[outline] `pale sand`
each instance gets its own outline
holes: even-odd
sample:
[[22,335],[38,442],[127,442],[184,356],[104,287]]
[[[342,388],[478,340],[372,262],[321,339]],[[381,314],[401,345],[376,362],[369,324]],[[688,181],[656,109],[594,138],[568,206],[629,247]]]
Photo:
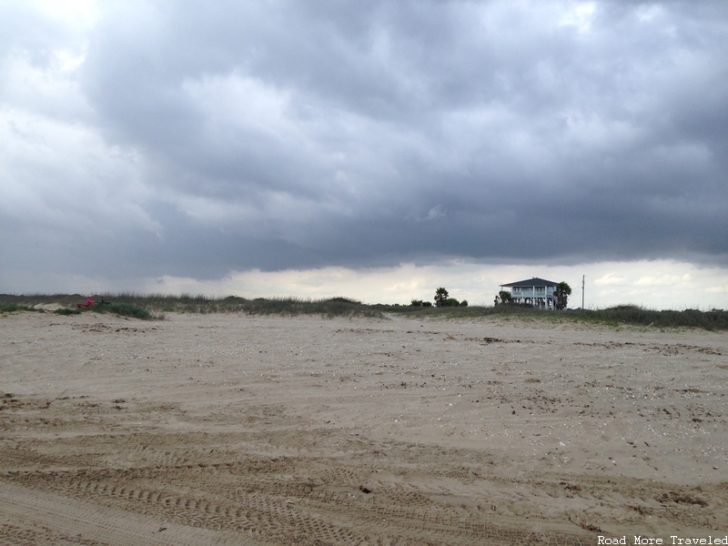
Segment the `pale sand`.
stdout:
[[169,315],[165,321],[147,322],[93,314],[65,317],[47,313],[24,313],[0,318],[0,544],[596,544],[595,535],[722,536],[728,533],[728,335],[701,331],[668,332],[532,322],[423,320],[395,317],[386,320],[261,317],[237,315]]

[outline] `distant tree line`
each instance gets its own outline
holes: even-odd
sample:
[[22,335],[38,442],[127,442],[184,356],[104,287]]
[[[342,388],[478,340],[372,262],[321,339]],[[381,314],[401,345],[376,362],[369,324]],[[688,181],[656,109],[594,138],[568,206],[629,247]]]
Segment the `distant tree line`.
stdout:
[[[434,301],[436,307],[468,306],[467,300],[460,301],[449,296],[449,292],[443,287],[439,287],[435,292]],[[413,299],[410,305],[414,307],[432,307],[432,303],[428,301]]]

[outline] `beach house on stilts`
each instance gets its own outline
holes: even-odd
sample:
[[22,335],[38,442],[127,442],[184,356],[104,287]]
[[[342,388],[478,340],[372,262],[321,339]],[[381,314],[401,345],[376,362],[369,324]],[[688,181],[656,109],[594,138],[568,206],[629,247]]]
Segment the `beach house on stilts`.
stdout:
[[530,279],[505,284],[501,285],[501,290],[510,289],[513,303],[523,304],[545,309],[555,309],[555,304],[554,291],[558,283],[535,277]]

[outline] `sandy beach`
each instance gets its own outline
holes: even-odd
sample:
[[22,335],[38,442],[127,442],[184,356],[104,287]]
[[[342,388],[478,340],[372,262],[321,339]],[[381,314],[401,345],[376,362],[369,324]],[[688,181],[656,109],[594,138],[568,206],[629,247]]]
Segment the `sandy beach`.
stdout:
[[257,317],[235,314],[170,314],[162,321],[142,321],[92,313],[66,317],[48,313],[20,313],[0,317],[0,544],[56,545],[341,544],[597,544],[596,536],[722,537],[728,533],[728,338],[724,332],[604,326],[496,319],[471,320]]

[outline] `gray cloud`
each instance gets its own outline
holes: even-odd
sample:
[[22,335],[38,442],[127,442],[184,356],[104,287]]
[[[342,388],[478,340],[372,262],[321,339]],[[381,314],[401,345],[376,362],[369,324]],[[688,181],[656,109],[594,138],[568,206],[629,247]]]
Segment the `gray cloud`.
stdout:
[[[128,278],[169,274],[214,277],[235,269],[383,265],[448,256],[495,262],[536,260],[549,263],[666,258],[728,264],[728,145],[728,68],[723,55],[728,38],[728,6],[721,0],[702,2],[417,2],[336,2],[214,3],[143,2],[103,3],[96,26],[79,30],[37,13],[7,12],[0,41],[0,67],[8,76],[0,90],[0,135],[14,141],[0,156],[6,182],[0,190],[0,223],[15,233],[0,235],[2,249],[20,256],[18,272],[49,256],[58,272],[84,271],[98,276]],[[35,71],[57,84],[31,98],[16,91]],[[58,53],[84,51],[84,61],[73,69],[58,65]]]

